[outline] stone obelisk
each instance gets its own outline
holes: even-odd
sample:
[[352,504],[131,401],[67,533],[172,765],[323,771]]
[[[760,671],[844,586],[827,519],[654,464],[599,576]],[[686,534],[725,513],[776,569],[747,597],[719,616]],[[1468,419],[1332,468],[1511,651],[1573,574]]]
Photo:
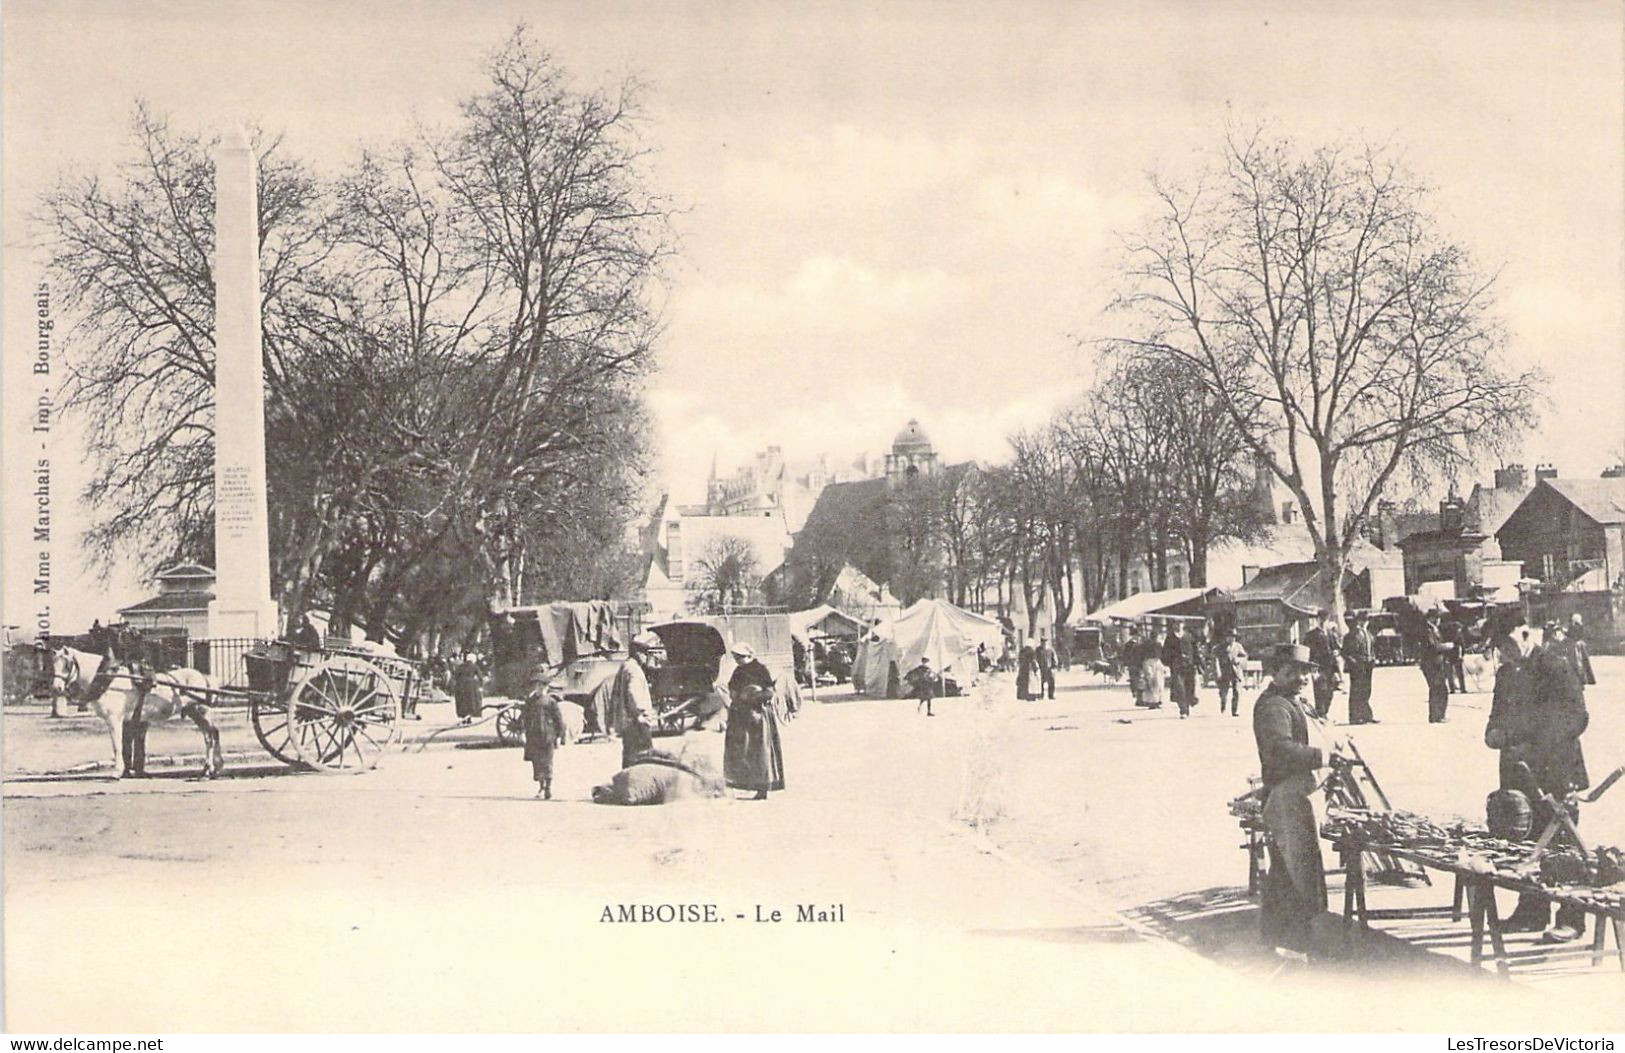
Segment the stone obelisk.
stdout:
[[216,149],[215,342],[215,598],[209,609],[210,637],[274,638],[279,631],[277,606],[271,598],[267,515],[257,196],[257,160],[242,129],[232,129]]

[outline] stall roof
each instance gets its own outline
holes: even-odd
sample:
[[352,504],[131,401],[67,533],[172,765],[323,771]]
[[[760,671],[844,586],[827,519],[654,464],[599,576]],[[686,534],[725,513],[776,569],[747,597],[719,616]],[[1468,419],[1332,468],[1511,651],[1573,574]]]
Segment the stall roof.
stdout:
[[1237,603],[1277,600],[1305,614],[1314,614],[1330,605],[1329,597],[1320,582],[1320,567],[1315,561],[1282,564],[1262,569],[1255,577],[1233,593],[1231,599]]
[[815,634],[853,638],[861,637],[868,627],[863,621],[826,604],[808,610],[791,612],[789,616],[792,632],[795,636],[805,641]]
[[1172,608],[1190,605],[1220,593],[1221,589],[1189,587],[1138,593],[1108,605],[1090,614],[1083,620],[1087,623],[1103,624],[1115,619],[1129,619],[1163,613],[1172,613]]

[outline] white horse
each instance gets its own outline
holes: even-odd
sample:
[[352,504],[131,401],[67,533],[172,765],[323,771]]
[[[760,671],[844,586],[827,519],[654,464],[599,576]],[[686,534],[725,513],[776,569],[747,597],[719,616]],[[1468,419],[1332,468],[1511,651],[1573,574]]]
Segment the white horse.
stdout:
[[142,700],[139,684],[130,672],[114,669],[105,684],[94,684],[105,660],[103,656],[61,646],[53,651],[53,693],[87,701],[108,726],[116,773],[144,775],[144,739],[147,725],[182,717],[192,720],[203,736],[205,749],[204,778],[211,778],[224,768],[219,729],[209,715],[206,691],[216,686],[209,676],[192,669],[179,669],[157,675],[154,684]]

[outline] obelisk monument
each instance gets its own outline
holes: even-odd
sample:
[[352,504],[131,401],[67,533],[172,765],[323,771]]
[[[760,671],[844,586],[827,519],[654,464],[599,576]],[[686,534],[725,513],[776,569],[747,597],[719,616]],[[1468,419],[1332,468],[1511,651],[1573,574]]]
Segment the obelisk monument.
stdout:
[[231,129],[215,151],[216,172],[215,317],[215,598],[209,608],[210,637],[274,638],[279,631],[277,606],[271,597],[267,516],[257,197],[257,161],[243,130]]

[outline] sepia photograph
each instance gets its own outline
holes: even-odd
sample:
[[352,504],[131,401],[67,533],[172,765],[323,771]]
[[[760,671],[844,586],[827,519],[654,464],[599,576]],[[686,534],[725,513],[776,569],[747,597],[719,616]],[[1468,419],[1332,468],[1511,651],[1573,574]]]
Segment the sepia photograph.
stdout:
[[3,234],[0,799],[4,1031],[17,1036],[115,1036],[136,1051],[182,1035],[977,1034],[1436,1036],[1520,1036],[1544,1049],[1608,1049],[1625,1030],[1625,19],[1618,0],[1010,0],[9,0],[0,14]]

